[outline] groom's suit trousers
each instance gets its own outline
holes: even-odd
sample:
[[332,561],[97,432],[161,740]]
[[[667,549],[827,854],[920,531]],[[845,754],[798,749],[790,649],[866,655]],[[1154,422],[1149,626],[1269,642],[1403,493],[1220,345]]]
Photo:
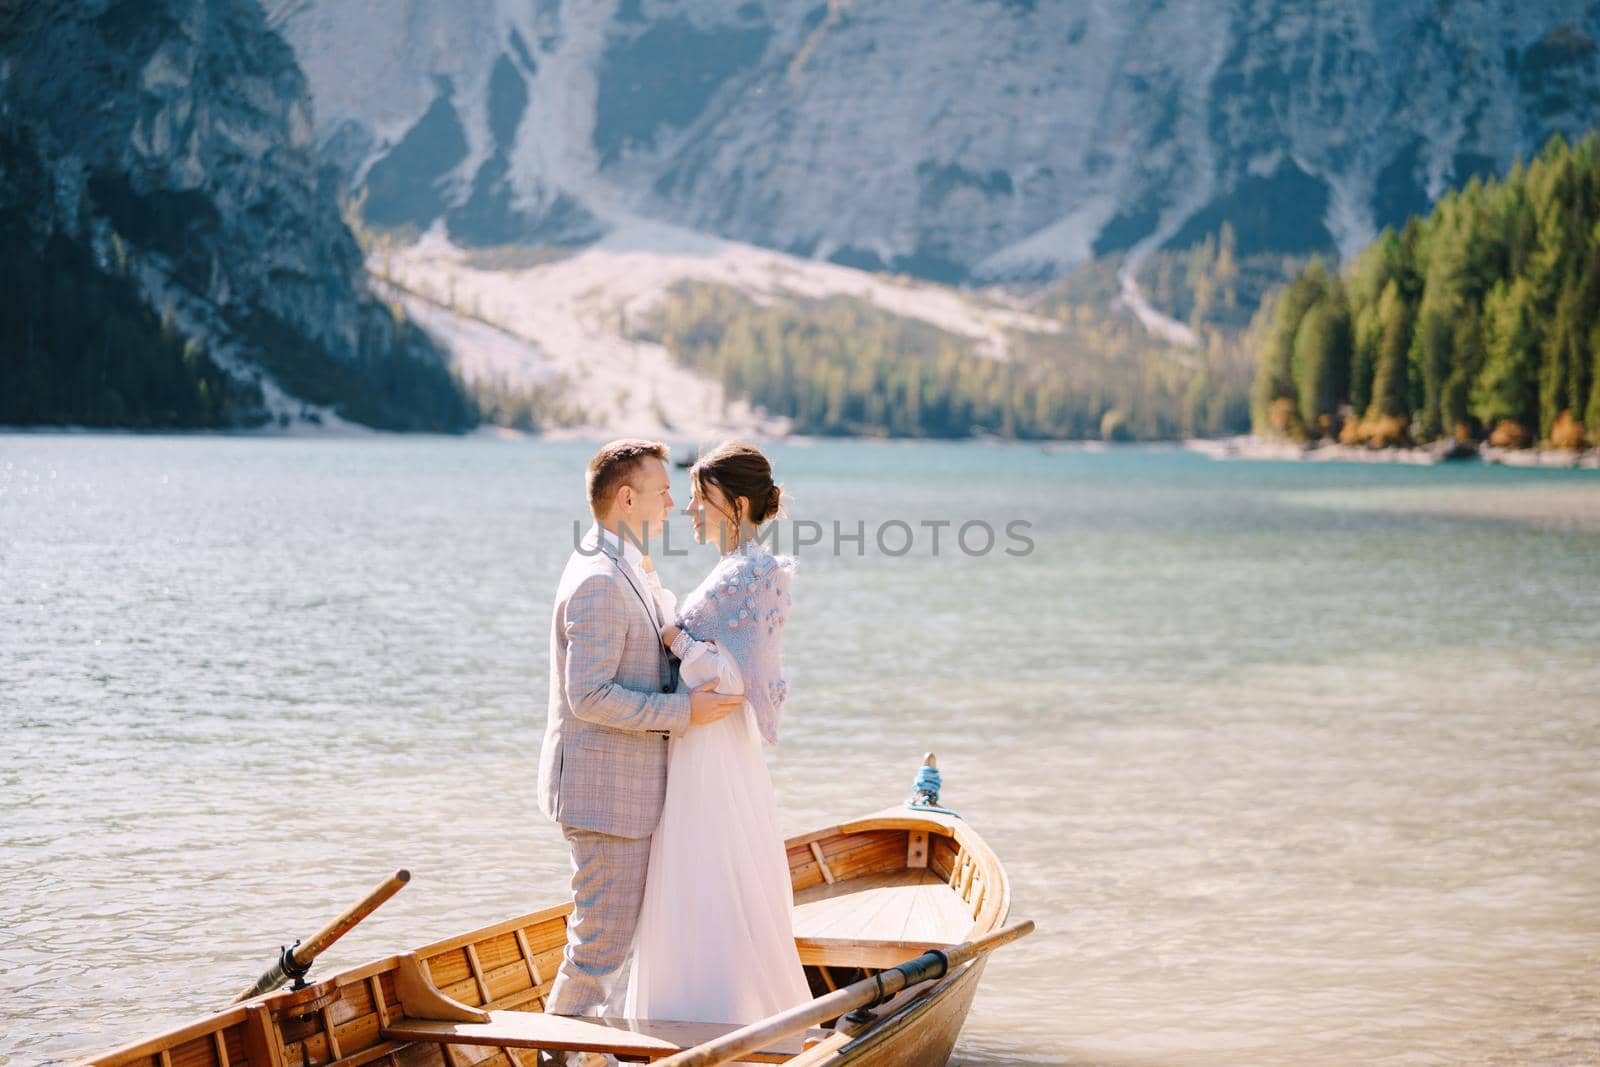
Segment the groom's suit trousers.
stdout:
[[568,938],[564,956],[546,1004],[546,1012],[565,1015],[601,1015],[620,969],[632,946],[642,904],[651,845],[651,838],[627,838],[571,827],[562,827],[573,858],[572,885],[574,908],[568,922]]

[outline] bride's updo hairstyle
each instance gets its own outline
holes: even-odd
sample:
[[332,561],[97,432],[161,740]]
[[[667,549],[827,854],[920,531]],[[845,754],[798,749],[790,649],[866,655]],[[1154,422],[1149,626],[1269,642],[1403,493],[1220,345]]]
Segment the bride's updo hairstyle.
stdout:
[[[732,441],[720,445],[699,459],[690,470],[691,481],[703,499],[706,487],[715,485],[736,513],[729,517],[737,521],[743,519],[758,527],[778,515],[781,504],[781,486],[773,482],[770,462],[760,450],[744,442]],[[739,497],[748,500],[749,514],[742,514]]]

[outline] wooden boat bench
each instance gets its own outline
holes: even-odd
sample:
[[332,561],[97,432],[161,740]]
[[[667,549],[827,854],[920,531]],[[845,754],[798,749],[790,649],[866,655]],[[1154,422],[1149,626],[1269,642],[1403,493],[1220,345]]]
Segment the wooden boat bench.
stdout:
[[[458,1002],[435,987],[414,953],[399,956],[395,979],[402,1012],[379,1028],[383,1040],[478,1046],[606,1053],[622,1060],[657,1060],[739,1029],[736,1025],[695,1022],[607,1018],[581,1018],[515,1010],[487,1010]],[[832,1034],[829,1030],[811,1029],[774,1042],[771,1047],[743,1057],[749,1062],[784,1062]]]
[[955,947],[953,943],[916,940],[883,940],[852,938],[832,938],[797,936],[795,940],[802,965],[836,968],[858,968],[866,970],[883,970],[909,961],[931,949],[949,949]]
[[[459,1044],[504,1048],[532,1048],[551,1051],[579,1051],[605,1053],[621,1059],[649,1061],[659,1059],[732,1032],[739,1026],[706,1023],[607,1018],[578,1018],[515,1010],[490,1010],[484,1023],[406,1018],[394,1020],[380,1031],[384,1039],[445,1044]],[[775,1042],[768,1048],[741,1058],[748,1061],[780,1063],[799,1055],[809,1044],[826,1038],[832,1031],[814,1029]]]

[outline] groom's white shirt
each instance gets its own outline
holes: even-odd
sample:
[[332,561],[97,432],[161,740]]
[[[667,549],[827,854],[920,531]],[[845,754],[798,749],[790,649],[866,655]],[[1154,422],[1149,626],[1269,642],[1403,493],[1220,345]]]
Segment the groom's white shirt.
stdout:
[[657,617],[656,621],[658,626],[664,625],[667,620],[661,617],[660,593],[663,587],[653,571],[646,571],[643,566],[644,556],[640,548],[632,539],[615,534],[596,523],[591,526],[586,540],[596,544],[621,545],[621,561],[628,567],[632,577],[636,580],[640,592],[647,596]]

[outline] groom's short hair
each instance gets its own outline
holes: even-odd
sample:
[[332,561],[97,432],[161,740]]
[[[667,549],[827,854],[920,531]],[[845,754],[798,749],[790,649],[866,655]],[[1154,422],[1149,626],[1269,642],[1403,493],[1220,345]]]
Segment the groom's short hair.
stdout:
[[605,444],[593,455],[588,464],[586,478],[588,498],[592,513],[598,520],[608,508],[617,490],[634,477],[645,459],[654,458],[666,462],[669,455],[668,446],[663,443],[644,439],[619,439]]

